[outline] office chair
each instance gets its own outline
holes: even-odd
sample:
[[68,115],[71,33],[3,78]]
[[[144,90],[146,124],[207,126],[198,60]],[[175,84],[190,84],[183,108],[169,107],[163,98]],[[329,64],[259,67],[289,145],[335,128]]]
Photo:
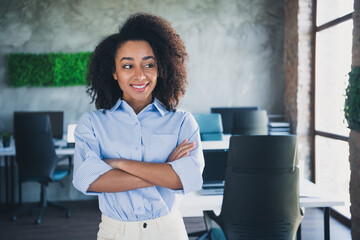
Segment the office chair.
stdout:
[[[283,136],[269,136],[232,136],[230,140],[230,146],[228,156],[228,165],[225,178],[225,186],[221,212],[217,217],[213,211],[204,211],[204,219],[207,232],[199,239],[244,239],[248,240],[263,239],[291,240],[295,239],[296,232],[304,215],[299,206],[299,170],[296,166],[297,164],[297,145],[296,136],[291,135]],[[213,226],[214,222],[218,224],[217,228]]]
[[199,126],[200,130],[200,136],[202,141],[211,141],[222,140],[222,136],[223,132],[222,124],[221,115],[217,113],[194,113],[193,115]]
[[264,110],[244,110],[242,111],[238,111],[234,113],[234,117],[232,133],[234,135],[267,135],[268,133],[268,121],[267,112]]
[[258,107],[256,106],[246,106],[242,107],[212,107],[211,109],[211,113],[217,113],[221,114],[222,123],[223,127],[223,133],[226,134],[232,134],[233,125],[234,113],[237,112],[251,110],[258,110]]
[[[16,161],[18,165],[19,183],[19,198],[21,204],[21,184],[24,182],[37,182],[41,184],[40,203],[40,209],[35,222],[36,224],[40,224],[42,214],[47,205],[61,209],[66,211],[66,217],[70,217],[70,209],[53,202],[48,201],[46,191],[49,182],[58,181],[70,174],[71,166],[71,158],[69,158],[69,164],[68,168],[60,170],[55,169],[59,160],[56,155],[53,141],[49,116],[41,114],[28,114],[30,115],[14,113],[14,125],[16,153]],[[15,221],[18,215],[33,209],[37,206],[31,206],[27,208],[19,208],[13,215],[12,219]]]

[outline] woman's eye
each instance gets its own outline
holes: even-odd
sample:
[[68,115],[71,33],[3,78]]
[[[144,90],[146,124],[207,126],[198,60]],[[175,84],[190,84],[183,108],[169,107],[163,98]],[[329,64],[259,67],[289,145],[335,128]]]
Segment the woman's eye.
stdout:
[[127,64],[122,66],[124,67],[122,68],[127,69],[131,69],[132,67],[132,65]]
[[154,66],[154,64],[152,63],[148,63],[150,64],[146,64],[145,67],[148,68],[153,68]]

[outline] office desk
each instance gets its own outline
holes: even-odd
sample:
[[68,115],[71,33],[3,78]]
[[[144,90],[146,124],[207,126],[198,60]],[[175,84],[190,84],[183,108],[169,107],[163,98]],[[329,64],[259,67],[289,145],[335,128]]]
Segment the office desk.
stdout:
[[[0,157],[15,157],[16,153],[15,148],[13,147],[9,147],[7,148],[0,148]],[[56,148],[55,151],[57,155],[62,156],[73,155],[74,153],[75,148]]]
[[[330,239],[330,207],[336,206],[340,206],[344,205],[344,201],[336,198],[319,187],[315,184],[305,179],[300,179],[300,207],[304,208],[315,207],[319,207],[324,209],[324,235],[326,240]],[[215,214],[219,215],[221,210],[223,195],[200,195],[199,192],[193,192],[185,195],[182,199],[180,203],[180,207],[183,217],[203,217],[203,210],[213,210]]]
[[231,135],[229,134],[224,134],[223,136],[223,140],[221,141],[202,141],[201,143],[203,150],[211,150],[224,149],[228,149],[229,147],[230,139]]
[[[232,135],[224,135],[224,140],[222,141],[204,141],[201,143],[203,148],[203,150],[220,149],[227,149],[229,148],[229,144],[230,136]],[[11,147],[3,148],[0,147],[0,157],[14,157],[16,154],[15,148],[16,147],[12,146]],[[61,156],[68,155],[73,155],[75,150],[74,148],[69,148],[63,147],[65,148],[56,148],[55,150],[57,155]]]

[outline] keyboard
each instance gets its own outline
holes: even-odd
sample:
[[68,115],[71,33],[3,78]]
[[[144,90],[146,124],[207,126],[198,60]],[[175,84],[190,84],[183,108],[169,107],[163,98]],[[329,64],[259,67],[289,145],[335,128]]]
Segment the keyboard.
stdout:
[[224,186],[203,186],[201,190],[200,189],[200,194],[203,195],[223,195],[224,191]]

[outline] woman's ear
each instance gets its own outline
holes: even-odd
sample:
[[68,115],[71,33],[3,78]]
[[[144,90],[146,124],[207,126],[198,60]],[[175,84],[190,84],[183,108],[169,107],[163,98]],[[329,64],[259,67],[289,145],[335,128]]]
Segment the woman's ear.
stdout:
[[116,72],[113,72],[113,76],[114,80],[118,81],[116,80],[118,80],[117,77]]

